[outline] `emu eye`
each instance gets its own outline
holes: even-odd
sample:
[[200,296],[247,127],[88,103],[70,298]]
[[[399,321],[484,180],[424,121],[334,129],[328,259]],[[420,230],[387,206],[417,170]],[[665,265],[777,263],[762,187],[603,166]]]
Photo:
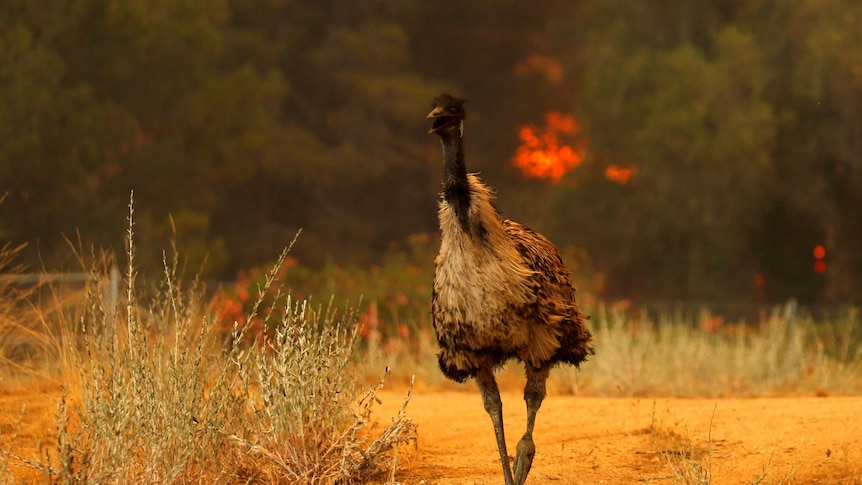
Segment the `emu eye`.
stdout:
[[450,106],[448,109],[449,112],[453,114],[457,114],[459,112],[459,108],[456,106]]

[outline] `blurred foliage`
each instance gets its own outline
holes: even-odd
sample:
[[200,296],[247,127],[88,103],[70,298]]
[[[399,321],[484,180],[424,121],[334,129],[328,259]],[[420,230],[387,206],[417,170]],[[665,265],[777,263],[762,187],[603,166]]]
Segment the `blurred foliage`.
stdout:
[[[582,278],[606,297],[778,301],[793,296],[804,302],[857,301],[862,287],[862,228],[858,214],[862,201],[862,10],[858,1],[697,0],[683,4],[642,0],[545,1],[531,4],[511,1],[338,2],[334,0],[73,0],[6,0],[0,4],[0,194],[9,193],[0,211],[0,242],[28,243],[27,261],[61,268],[68,253],[64,237],[121,250],[123,220],[130,190],[136,193],[141,271],[160,272],[162,249],[174,241],[193,269],[204,266],[207,278],[231,278],[242,268],[261,267],[303,227],[303,236],[292,253],[309,274],[350,285],[350,277],[336,273],[388,267],[393,246],[408,247],[410,234],[436,232],[435,200],[440,174],[438,141],[428,136],[424,117],[432,97],[445,89],[469,99],[467,163],[501,193],[501,212],[545,233],[597,274]],[[525,178],[511,165],[521,127],[539,124],[550,111],[573,115],[581,127],[579,146],[588,146],[583,162],[556,183]],[[825,273],[812,271],[814,245],[827,248]],[[624,168],[625,180],[606,175]]]
[[[383,261],[368,268],[327,262],[322,268],[312,268],[289,256],[279,268],[278,280],[283,287],[265,286],[266,278],[272,268],[272,264],[240,271],[236,282],[218,288],[210,300],[210,306],[217,318],[222,332],[228,335],[236,325],[240,330],[250,325],[254,330],[248,334],[259,338],[273,330],[266,327],[270,311],[279,312],[285,309],[281,306],[271,306],[278,291],[286,292],[295,298],[329,306],[327,302],[342,295],[353,295],[361,301],[332,301],[339,308],[356,307],[359,311],[359,334],[362,342],[392,338],[399,339],[430,329],[431,279],[433,275],[433,260],[439,240],[424,234],[409,235],[407,248],[389,250]],[[264,296],[262,308],[258,315],[249,318],[263,288],[269,292]]]

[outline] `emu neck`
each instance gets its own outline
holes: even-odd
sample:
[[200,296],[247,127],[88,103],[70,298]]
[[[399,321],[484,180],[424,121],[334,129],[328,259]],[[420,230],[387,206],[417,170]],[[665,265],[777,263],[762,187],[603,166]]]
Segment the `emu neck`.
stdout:
[[464,162],[463,141],[459,130],[448,130],[440,134],[443,147],[444,162],[443,199],[450,205],[457,215],[461,228],[466,232],[470,233],[469,224],[470,188],[468,183],[466,167]]

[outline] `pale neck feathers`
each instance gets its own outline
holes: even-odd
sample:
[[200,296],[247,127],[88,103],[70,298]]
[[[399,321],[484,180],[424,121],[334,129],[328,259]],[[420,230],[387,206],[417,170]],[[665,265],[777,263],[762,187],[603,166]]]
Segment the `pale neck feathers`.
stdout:
[[[492,203],[494,196],[492,189],[484,185],[478,177],[468,173],[467,178],[470,191],[470,199],[468,211],[469,233],[463,229],[453,208],[443,199],[440,203],[439,216],[442,236],[439,261],[447,263],[456,274],[444,274],[444,283],[453,283],[457,286],[467,286],[478,285],[496,287],[508,294],[503,300],[510,304],[528,303],[531,298],[529,288],[529,281],[534,272],[525,263],[517,248],[513,239],[507,234],[498,214]],[[443,273],[450,273],[444,269]]]

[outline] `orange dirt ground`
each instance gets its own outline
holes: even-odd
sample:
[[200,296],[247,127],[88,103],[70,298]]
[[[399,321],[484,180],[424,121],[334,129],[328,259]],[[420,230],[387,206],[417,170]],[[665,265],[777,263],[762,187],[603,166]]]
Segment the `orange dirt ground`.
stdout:
[[[790,484],[862,484],[862,397],[790,397],[734,399],[604,398],[550,395],[540,410],[534,436],[537,452],[528,484],[580,484],[679,483],[665,457],[678,460],[693,450],[695,462],[710,457],[713,484],[756,483],[757,478],[765,474],[764,483],[777,483],[790,473]],[[499,484],[503,482],[491,425],[475,388],[464,385],[464,391],[415,390],[406,411],[418,425],[418,446],[401,447],[395,480],[402,484]],[[46,442],[54,431],[53,413],[59,394],[57,389],[0,389],[0,428],[5,446],[24,402],[28,406],[12,452],[27,457],[34,457],[38,441]],[[511,453],[525,426],[524,403],[515,386],[503,386],[504,416]],[[376,410],[380,424],[386,424],[403,402],[405,392],[386,391],[380,394],[383,404]]]
[[[600,398],[549,395],[539,412],[534,437],[537,451],[527,483],[581,484],[680,483],[662,453],[679,462],[681,451],[694,452],[695,458],[704,459],[709,451],[713,484],[750,484],[766,473],[761,483],[777,483],[790,473],[790,484],[862,484],[862,397],[803,397],[730,399]],[[478,392],[414,392],[406,411],[418,425],[418,447],[407,452],[394,479],[403,484],[499,484],[503,482],[491,423],[483,407]],[[504,413],[510,457],[525,427],[526,411],[520,394],[511,389],[503,392]],[[391,415],[403,399],[403,394],[386,393],[380,417]]]

